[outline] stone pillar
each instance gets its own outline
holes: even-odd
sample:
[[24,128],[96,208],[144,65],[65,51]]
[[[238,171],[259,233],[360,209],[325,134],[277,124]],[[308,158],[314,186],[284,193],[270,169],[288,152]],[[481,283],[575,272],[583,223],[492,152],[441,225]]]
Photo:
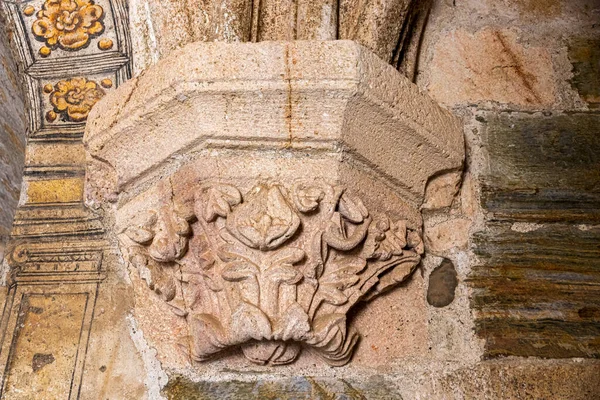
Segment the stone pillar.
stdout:
[[[84,138],[88,159],[86,194],[88,206],[104,208],[107,231],[119,238],[119,249],[130,266],[136,305],[132,311],[151,347],[156,348],[165,369],[187,368],[179,350],[192,362],[204,362],[231,348],[239,347],[250,362],[275,365],[292,363],[306,347],[334,366],[348,363],[359,337],[349,317],[350,310],[409,279],[423,254],[421,208],[428,179],[442,172],[461,170],[464,155],[462,131],[458,120],[439,106],[390,65],[365,48],[351,41],[301,41],[246,44],[193,43],[174,53],[103,99],[90,114]],[[387,327],[378,339],[399,347],[412,345]],[[417,300],[409,324],[425,324],[417,309],[425,304]],[[404,297],[413,298],[420,291],[415,286]]]
[[177,48],[191,42],[198,41],[254,42],[280,40],[353,40],[370,49],[383,60],[391,64],[412,80],[415,74],[421,36],[432,4],[432,0],[384,0],[374,1],[352,0],[226,0],[222,1],[176,0],[140,0],[131,3],[131,20],[134,54],[134,68],[136,74]]

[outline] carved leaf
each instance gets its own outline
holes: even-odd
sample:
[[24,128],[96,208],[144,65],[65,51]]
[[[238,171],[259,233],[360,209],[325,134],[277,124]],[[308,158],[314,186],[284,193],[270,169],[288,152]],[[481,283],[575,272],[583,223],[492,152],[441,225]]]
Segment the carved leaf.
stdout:
[[230,330],[232,337],[234,343],[242,343],[251,340],[258,340],[271,339],[271,324],[267,316],[258,308],[246,302],[242,302],[239,308],[232,315]]
[[376,223],[372,233],[370,233],[373,237],[369,244],[367,246],[370,250],[369,259],[379,259],[383,261],[387,261],[393,256],[401,256],[407,244],[406,237],[406,221],[399,221],[390,227],[389,220],[385,219],[386,220],[381,220]]
[[148,247],[148,254],[155,260],[161,262],[170,262],[180,258],[184,255],[187,249],[188,238],[187,237],[190,231],[188,222],[184,219],[176,215],[172,210],[165,208],[160,214],[156,223],[154,239]]
[[139,244],[145,244],[151,242],[154,237],[154,231],[144,228],[134,226],[130,226],[125,230],[125,234],[133,241]]
[[422,255],[424,252],[424,245],[422,240],[419,234],[415,231],[410,230],[407,235],[407,239],[408,245],[409,246],[415,250],[415,251],[418,255]]
[[420,256],[413,251],[407,251],[403,256],[396,259],[393,259],[392,268],[388,270],[379,277],[379,281],[363,299],[367,301],[378,295],[387,291],[400,283],[405,281],[414,271],[420,262]]
[[324,286],[319,286],[319,292],[323,298],[324,301],[330,304],[337,306],[342,305],[347,302],[348,298],[342,291],[338,289],[334,286],[328,286],[322,285]]
[[191,350],[192,352],[191,357],[198,361],[203,361],[227,346],[228,342],[225,332],[218,318],[212,315],[199,313],[192,315],[189,319],[189,325],[191,334],[192,344]]
[[149,284],[156,294],[160,296],[164,301],[169,302],[175,298],[177,290],[176,281],[172,275],[161,265],[152,260],[148,260],[147,266],[151,274],[151,281]]
[[342,216],[352,223],[357,224],[361,223],[369,214],[367,209],[363,204],[361,200],[349,195],[344,192],[340,198],[338,205],[338,210]]
[[363,271],[366,266],[366,260],[356,257],[349,256],[343,257],[338,256],[337,258],[328,264],[329,271],[319,280],[320,284],[325,285],[332,286],[340,290],[344,290],[359,281],[357,274]]
[[[206,192],[205,196],[196,196],[199,197],[205,197],[203,210],[196,215],[200,215],[208,222],[214,221],[219,216],[226,218],[233,207],[241,203],[242,199],[241,195],[238,189],[233,186],[229,185],[220,184],[203,189]],[[197,198],[196,201],[196,207],[200,207],[201,200]]]
[[259,272],[258,268],[254,265],[247,261],[240,260],[228,263],[223,269],[222,274],[223,279],[233,282],[237,282],[256,276]]
[[[168,205],[146,223],[134,224],[125,234],[141,245],[131,246],[131,241],[123,240],[131,249],[131,262],[147,274],[149,286],[173,307],[175,312],[188,320],[192,337],[192,359],[202,360],[226,347],[240,345],[247,358],[258,363],[283,364],[292,362],[300,352],[300,341],[312,346],[333,366],[347,363],[359,336],[346,326],[346,312],[358,301],[368,299],[406,279],[418,265],[423,244],[417,232],[407,229],[404,221],[391,225],[389,219],[382,217],[372,224],[373,218],[360,200],[345,192],[343,188],[315,182],[304,181],[288,190],[276,184],[260,184],[243,198],[235,187],[227,185],[205,186],[195,194],[195,212],[199,220],[190,246],[195,252],[184,257],[190,228],[187,220],[178,217]],[[300,229],[302,217],[307,224]],[[319,315],[337,309],[337,313]]]
[[210,290],[214,291],[215,292],[219,292],[223,290],[223,287],[221,283],[215,279],[210,275],[206,273],[205,273],[203,274],[202,274],[204,281]]
[[255,363],[259,364],[282,365],[290,363],[294,361],[300,353],[301,349],[299,345],[295,343],[276,341],[264,341],[262,342],[253,342],[242,346],[242,350],[246,358]]
[[293,267],[289,265],[280,265],[278,266],[271,267],[265,271],[264,276],[273,281],[279,283],[294,284],[300,281],[302,274]]
[[301,261],[304,257],[304,251],[298,248],[290,247],[281,250],[270,257],[268,262],[270,266],[265,272],[264,275],[274,282],[290,284],[294,284],[300,281],[303,276],[293,265]]
[[236,209],[227,221],[227,228],[233,236],[249,247],[264,250],[274,249],[290,238],[296,231],[300,224],[300,219],[284,198],[279,187],[275,186],[271,187],[259,186],[251,199]]
[[304,251],[302,249],[294,247],[289,247],[281,250],[271,256],[269,260],[269,264],[274,265],[284,265],[282,264],[292,265],[297,263],[303,260],[305,255]]
[[314,186],[302,183],[298,185],[295,189],[293,193],[293,200],[296,207],[300,212],[307,213],[316,210],[320,202],[323,198],[325,194],[323,190],[319,186]]
[[317,349],[322,357],[330,364],[336,366],[343,365],[349,361],[353,350],[358,341],[358,336],[355,331],[348,332],[346,326],[346,317],[342,314],[329,314],[316,319],[314,323],[314,328],[315,335],[308,343]]
[[313,323],[313,337],[307,342],[316,347],[326,347],[332,342],[339,333],[340,330],[345,331],[346,315],[333,313],[317,317]]
[[146,211],[148,212],[143,212],[137,215],[132,219],[131,224],[125,229],[124,233],[133,241],[139,244],[145,244],[150,242],[154,237],[154,226],[157,221],[157,214],[153,211]]
[[248,250],[241,246],[232,245],[228,244],[224,244],[217,249],[218,257],[223,261],[227,262],[236,261],[241,259],[245,260],[249,260],[251,256],[251,253],[247,251]]
[[292,340],[300,341],[304,339],[306,335],[310,330],[309,317],[301,306],[296,301],[288,307],[279,320],[274,335],[275,339],[287,341]]
[[341,257],[339,256],[327,264],[327,271],[319,281],[319,291],[324,301],[337,306],[346,303],[348,298],[343,291],[353,286],[359,282],[359,276],[356,275],[366,268],[366,260],[356,257],[347,256]]
[[371,217],[367,216],[360,225],[356,225],[352,233],[348,236],[344,221],[341,220],[339,213],[335,213],[330,224],[323,234],[323,241],[325,242],[331,247],[337,250],[344,251],[348,251],[353,249],[363,241],[367,235],[371,220]]

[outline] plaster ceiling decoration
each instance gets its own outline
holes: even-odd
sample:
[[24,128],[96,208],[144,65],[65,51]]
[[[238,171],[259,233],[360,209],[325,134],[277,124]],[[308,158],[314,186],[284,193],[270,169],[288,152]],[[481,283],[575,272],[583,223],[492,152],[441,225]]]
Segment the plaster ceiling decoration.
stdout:
[[70,139],[81,137],[87,116],[93,105],[104,96],[106,92],[117,87],[131,76],[130,61],[131,48],[127,23],[128,18],[125,0],[39,0],[16,2],[5,0],[4,5],[15,31],[15,39],[23,71],[30,116],[30,140],[36,140],[44,137]]

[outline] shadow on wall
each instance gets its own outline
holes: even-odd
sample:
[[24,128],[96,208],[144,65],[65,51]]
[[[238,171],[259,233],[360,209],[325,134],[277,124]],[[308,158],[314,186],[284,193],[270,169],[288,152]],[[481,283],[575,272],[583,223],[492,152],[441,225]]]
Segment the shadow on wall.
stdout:
[[6,21],[0,9],[0,259],[3,258],[4,248],[11,229],[19,198],[22,181],[26,140],[26,109],[16,64],[13,58]]

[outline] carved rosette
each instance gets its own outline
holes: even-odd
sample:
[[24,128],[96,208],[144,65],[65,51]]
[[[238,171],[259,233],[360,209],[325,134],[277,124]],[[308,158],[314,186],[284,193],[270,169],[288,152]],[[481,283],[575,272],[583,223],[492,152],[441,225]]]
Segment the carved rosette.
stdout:
[[418,265],[423,249],[421,238],[415,230],[407,229],[405,221],[391,221],[384,215],[371,215],[361,201],[343,188],[318,181],[300,181],[288,186],[278,183],[260,183],[244,195],[233,185],[222,183],[204,183],[195,192],[193,217],[179,217],[171,206],[146,212],[123,231],[122,243],[127,250],[131,264],[137,268],[149,287],[189,324],[191,359],[198,361],[206,360],[227,347],[240,346],[245,356],[254,363],[287,364],[296,359],[303,345],[314,349],[332,366],[348,363],[359,336],[348,324],[347,313],[358,301],[367,300],[407,279]]

